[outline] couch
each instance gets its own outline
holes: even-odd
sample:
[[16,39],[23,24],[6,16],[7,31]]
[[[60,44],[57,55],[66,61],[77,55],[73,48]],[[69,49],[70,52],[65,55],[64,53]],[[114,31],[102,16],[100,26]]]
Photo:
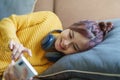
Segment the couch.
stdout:
[[[33,9],[32,10],[33,12],[42,11],[52,11],[57,14],[62,22],[64,28],[77,21],[88,19],[91,20],[105,20],[110,21],[114,23],[115,29],[113,30],[107,35],[105,40],[98,46],[89,51],[83,52],[85,54],[77,54],[63,57],[63,58],[58,61],[51,67],[41,75],[38,77],[43,78],[45,78],[45,80],[60,80],[68,80],[68,78],[73,78],[69,80],[120,80],[120,53],[119,47],[120,49],[120,36],[119,38],[120,32],[120,19],[116,19],[116,18],[120,18],[120,8],[119,6],[120,0],[35,0],[36,4],[35,2]],[[29,1],[26,0],[26,4],[24,4],[25,7],[28,1],[29,2],[31,1],[31,5],[34,5],[32,4],[34,0],[29,0]],[[24,13],[30,12],[32,11],[30,10]],[[22,2],[25,0],[18,0]],[[20,7],[23,9],[23,5]],[[0,1],[4,1],[6,0],[2,0]],[[7,0],[5,1],[9,2]]]

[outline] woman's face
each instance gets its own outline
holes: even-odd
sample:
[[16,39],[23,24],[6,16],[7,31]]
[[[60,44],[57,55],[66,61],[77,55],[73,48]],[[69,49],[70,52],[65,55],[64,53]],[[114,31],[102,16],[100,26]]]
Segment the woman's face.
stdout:
[[70,54],[82,51],[83,50],[86,48],[87,44],[89,41],[89,39],[88,39],[81,34],[72,30],[68,29],[67,29],[63,31],[62,31],[60,35],[58,36],[56,40],[55,45],[56,50],[61,52],[65,54]]

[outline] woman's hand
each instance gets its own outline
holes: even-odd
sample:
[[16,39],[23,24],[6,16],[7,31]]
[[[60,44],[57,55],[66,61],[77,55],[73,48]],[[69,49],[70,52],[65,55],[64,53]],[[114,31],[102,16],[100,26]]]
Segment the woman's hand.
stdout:
[[12,54],[12,59],[15,60],[19,58],[24,52],[27,52],[31,57],[32,55],[31,50],[25,47],[21,44],[13,40],[11,40],[9,46],[10,50],[11,48]]
[[[24,68],[21,74],[18,72],[14,65],[14,64],[13,60],[12,62],[6,70],[3,75],[4,79],[7,80],[26,80],[27,75],[28,73],[27,74],[27,70],[28,69]],[[31,80],[33,79],[28,79]]]

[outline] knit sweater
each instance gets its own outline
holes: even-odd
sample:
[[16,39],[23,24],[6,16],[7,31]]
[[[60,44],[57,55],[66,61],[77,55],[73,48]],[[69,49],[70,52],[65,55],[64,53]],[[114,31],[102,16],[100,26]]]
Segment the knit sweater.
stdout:
[[25,15],[13,15],[8,18],[5,18],[0,21],[0,75],[1,75],[11,62],[11,53],[12,53],[9,48],[9,43],[11,39],[12,39],[22,44],[26,47],[30,49],[31,49],[32,53],[32,57],[29,56],[25,53],[24,55],[27,59],[37,71],[40,74],[53,64],[47,60],[45,56],[45,52],[41,47],[41,40],[51,31],[57,29],[61,29],[62,31],[62,26],[60,21],[58,17],[53,13],[48,11],[42,11],[40,12],[36,12]]

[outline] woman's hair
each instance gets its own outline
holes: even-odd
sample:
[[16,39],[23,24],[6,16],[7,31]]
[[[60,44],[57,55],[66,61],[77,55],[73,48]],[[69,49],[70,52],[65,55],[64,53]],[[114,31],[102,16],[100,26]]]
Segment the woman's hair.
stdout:
[[99,22],[98,24],[100,28],[103,32],[104,34],[103,33],[104,37],[107,33],[108,32],[113,28],[113,24],[110,22],[105,22],[107,23],[103,22]]
[[106,22],[108,23],[104,22],[100,22],[98,23],[94,21],[84,20],[86,21],[80,21],[71,25],[69,28],[70,29],[77,32],[81,34],[85,37],[89,39],[90,39],[90,40],[87,47],[86,46],[86,50],[87,50],[95,46],[101,42],[102,42],[104,37],[107,33],[108,32],[112,29],[112,25],[113,26],[111,22]]

